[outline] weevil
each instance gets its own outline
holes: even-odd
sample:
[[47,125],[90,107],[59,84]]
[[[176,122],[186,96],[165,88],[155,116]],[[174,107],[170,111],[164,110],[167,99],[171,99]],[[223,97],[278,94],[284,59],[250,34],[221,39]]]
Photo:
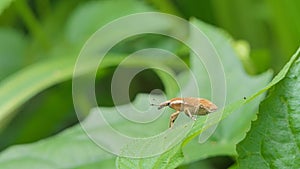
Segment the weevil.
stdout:
[[[217,110],[217,106],[215,104],[208,100],[203,98],[187,97],[183,98],[174,98],[167,101],[161,103],[155,106],[158,106],[158,109],[161,109],[167,106],[177,111],[170,115],[169,127],[172,128],[174,124],[174,123],[178,116],[180,112],[184,112],[187,116],[194,120],[196,120],[195,115],[205,115],[213,112]],[[154,105],[156,104],[152,104],[150,105]]]

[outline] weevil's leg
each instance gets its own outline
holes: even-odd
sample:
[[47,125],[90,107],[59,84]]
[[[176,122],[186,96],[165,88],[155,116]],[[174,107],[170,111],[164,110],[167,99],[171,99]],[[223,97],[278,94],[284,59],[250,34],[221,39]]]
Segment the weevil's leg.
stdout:
[[181,111],[177,111],[170,116],[169,128],[172,128],[174,124],[174,123],[178,116],[180,112]]
[[192,115],[190,111],[188,110],[190,109],[186,109],[185,112],[188,116],[189,117],[193,120],[195,121],[196,119],[196,117]]

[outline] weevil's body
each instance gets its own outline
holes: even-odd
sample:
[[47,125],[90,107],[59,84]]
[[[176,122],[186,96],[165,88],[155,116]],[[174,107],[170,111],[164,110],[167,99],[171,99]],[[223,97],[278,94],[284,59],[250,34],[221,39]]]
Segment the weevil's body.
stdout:
[[195,120],[194,114],[195,115],[205,115],[209,113],[213,112],[217,110],[217,106],[210,101],[202,98],[199,98],[188,97],[184,98],[174,98],[160,104],[159,105],[158,109],[168,106],[173,109],[177,111],[171,115],[170,118],[170,122],[169,127],[173,127],[174,123],[180,112],[183,112],[188,116],[194,120]]

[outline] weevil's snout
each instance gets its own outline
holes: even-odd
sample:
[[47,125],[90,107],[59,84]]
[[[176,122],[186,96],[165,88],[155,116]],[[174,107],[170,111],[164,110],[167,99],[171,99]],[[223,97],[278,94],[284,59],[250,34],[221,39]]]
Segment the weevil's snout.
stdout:
[[167,101],[159,104],[153,104],[153,103],[149,105],[154,106],[158,106],[158,110],[159,110],[167,106],[169,106],[170,102],[171,101]]
[[162,105],[159,105],[158,110],[162,109],[162,108],[166,106]]
[[158,110],[159,110],[165,107],[170,105],[170,101],[165,101],[167,102],[164,102],[160,104],[159,105]]
[[210,105],[206,107],[207,111],[211,113],[217,111],[218,108],[215,104],[211,103],[212,104],[208,104]]

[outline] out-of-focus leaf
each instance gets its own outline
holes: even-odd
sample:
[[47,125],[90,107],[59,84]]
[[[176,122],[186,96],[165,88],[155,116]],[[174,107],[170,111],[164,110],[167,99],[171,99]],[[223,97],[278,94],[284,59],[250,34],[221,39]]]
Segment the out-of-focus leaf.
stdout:
[[268,6],[270,17],[269,23],[270,29],[269,31],[273,33],[274,39],[269,40],[273,45],[273,50],[269,50],[274,53],[272,53],[272,65],[275,65],[274,68],[277,72],[280,67],[281,68],[284,63],[289,60],[290,57],[299,44],[300,34],[300,25],[298,21],[297,21],[300,16],[298,9],[300,8],[300,4],[298,0],[286,1],[278,1],[266,0],[266,5]]
[[288,65],[284,67],[282,71],[286,73],[281,81],[271,88],[267,97],[260,105],[257,120],[253,122],[251,129],[244,140],[237,145],[239,168],[300,168],[300,152],[299,148],[300,142],[300,124],[299,126],[300,116],[299,112],[300,108],[299,106],[300,100],[300,56],[300,47],[297,53],[293,56]]
[[254,75],[262,73],[266,71],[270,66],[271,61],[271,57],[269,51],[265,49],[266,50],[260,49],[262,50],[251,50],[251,54],[250,51],[250,46],[248,42],[240,40],[240,41],[235,42],[233,43],[237,53],[243,64],[245,69],[250,75]]
[[12,112],[21,105],[33,96],[39,92],[54,84],[65,80],[71,77],[75,61],[74,58],[66,57],[62,57],[58,59],[50,59],[25,68],[18,72],[1,81],[0,86],[0,118],[1,124],[0,128],[3,127],[5,120],[9,120],[6,118],[12,117]]
[[2,79],[17,70],[21,68],[21,67],[24,63],[24,61],[23,57],[25,52],[26,42],[25,37],[20,33],[12,29],[7,29],[1,28],[0,31],[0,79]]
[[93,1],[89,2],[84,5],[80,6],[73,14],[67,24],[66,33],[67,38],[70,42],[74,43],[83,42],[88,38],[97,30],[102,26],[107,23],[122,16],[123,16],[139,12],[145,12],[151,10],[142,2],[138,2],[134,0],[126,0],[122,1]]
[[5,9],[6,8],[10,5],[10,2],[11,4],[13,0],[1,0],[0,3],[0,15]]
[[54,137],[31,144],[16,146],[11,147],[0,154],[0,168],[10,169],[22,167],[23,169],[30,168],[44,168],[42,169],[64,168],[114,168],[114,164],[110,161],[115,159],[112,155],[102,150],[85,134],[80,125],[78,125],[70,129],[69,129]]
[[0,134],[1,141],[0,148],[2,150],[9,145],[15,144],[26,143],[36,141],[54,134],[61,130],[61,128],[65,128],[73,124],[77,121],[76,115],[74,114],[72,98],[71,81],[67,81],[54,86],[49,88],[30,99],[30,101],[22,105],[20,109],[17,109],[18,113],[13,118],[11,121],[4,121],[8,123],[8,125],[4,127]]
[[[20,71],[1,81],[0,86],[0,116],[1,126],[5,125],[2,121],[9,121],[5,119],[14,117],[12,111],[14,110],[24,103],[34,95],[52,85],[71,78],[75,62],[75,57],[70,57],[66,56],[75,54],[64,53],[63,52],[64,56],[48,59],[36,64],[28,66],[28,67]],[[127,1],[123,1],[118,5],[109,1],[93,2],[84,10],[88,13],[91,11],[90,17],[85,16],[85,12],[80,13],[77,20],[71,21],[69,23],[80,24],[70,26],[67,32],[76,38],[75,41],[80,41],[80,45],[82,45],[82,40],[84,40],[93,33],[97,29],[99,25],[92,24],[84,24],[81,22],[87,21],[87,18],[96,18],[100,20],[102,25],[114,18],[118,17],[125,13],[126,14],[138,10],[144,11],[144,6],[140,3],[135,4],[134,1],[129,0]],[[119,62],[122,58],[121,57],[109,56],[106,63],[101,67],[112,66]],[[167,25],[153,25],[153,29],[158,30],[172,29],[171,25],[165,24]],[[61,48],[59,46],[60,51],[58,53],[54,48],[50,56],[62,55]],[[118,14],[110,16],[106,12],[116,11],[110,8],[118,8]],[[91,69],[88,64],[93,63],[92,59],[82,71],[83,73]],[[101,42],[104,44],[111,44],[110,40],[109,38]],[[85,25],[89,27],[87,28],[80,29],[80,27]],[[99,12],[98,7],[100,7],[104,12],[96,13]],[[83,34],[83,38],[77,40],[77,36],[81,38]],[[111,18],[104,21],[105,17]],[[138,62],[135,63],[139,64],[144,61]],[[94,11],[97,15],[93,16]],[[92,27],[90,30],[89,26]]]
[[[11,76],[0,83],[0,119],[1,123],[0,128],[3,127],[5,120],[10,117],[13,116],[12,112],[21,105],[33,96],[50,86],[55,84],[66,80],[72,77],[72,75],[75,63],[75,58],[69,57],[62,57],[60,58],[55,58],[49,59],[28,67],[17,73]],[[147,65],[149,66],[153,65],[157,65],[157,62],[160,62],[161,67],[165,67],[165,71],[170,69],[164,65],[165,61],[162,57],[160,61],[145,57],[140,56],[126,64],[133,66]],[[125,56],[120,55],[116,56],[111,54],[111,56],[107,56],[101,64],[101,68],[105,68],[110,66],[114,66],[120,63]],[[158,74],[164,82],[168,81],[170,85],[174,86],[173,80],[170,76],[166,76],[160,73]],[[91,68],[88,65],[94,62],[93,60],[89,60],[84,68],[79,71],[83,74],[89,72]],[[172,73],[172,70],[168,71]]]

